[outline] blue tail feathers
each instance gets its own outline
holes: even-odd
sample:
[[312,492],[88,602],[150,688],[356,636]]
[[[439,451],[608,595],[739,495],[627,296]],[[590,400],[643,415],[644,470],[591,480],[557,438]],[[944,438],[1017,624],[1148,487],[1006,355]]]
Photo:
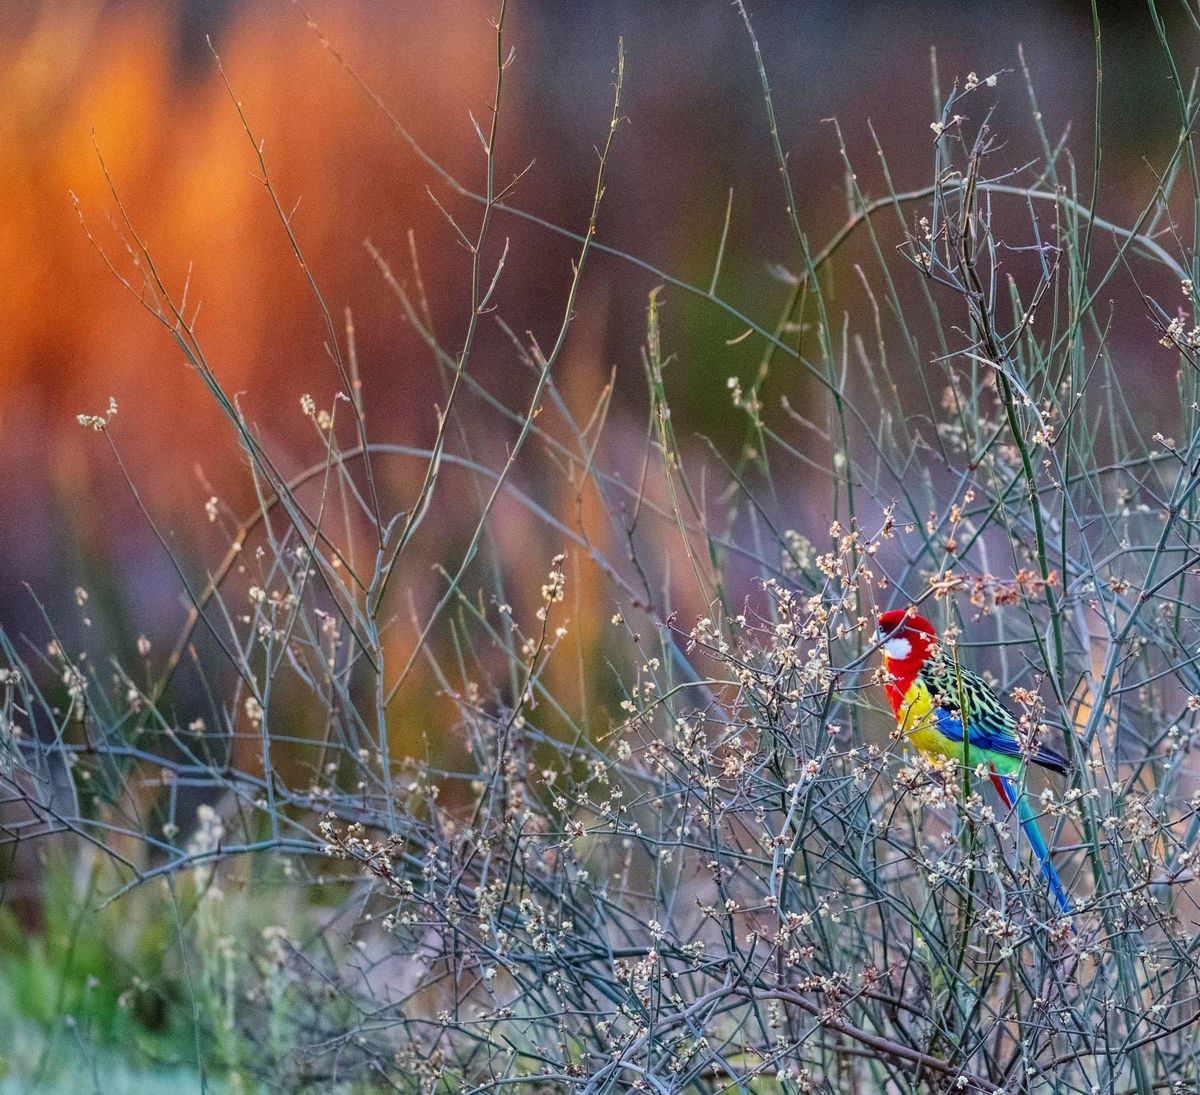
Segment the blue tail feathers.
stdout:
[[1072,915],[1070,902],[1049,855],[1049,851],[1039,829],[1033,809],[1026,795],[1021,794],[1011,779],[993,771],[991,779],[1010,810],[1016,806],[1019,819],[1060,913],[1068,917]]

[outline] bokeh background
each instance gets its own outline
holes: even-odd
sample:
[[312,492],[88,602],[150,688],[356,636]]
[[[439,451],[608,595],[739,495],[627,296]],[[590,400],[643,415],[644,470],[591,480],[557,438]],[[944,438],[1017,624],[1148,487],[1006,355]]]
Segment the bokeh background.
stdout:
[[[226,423],[166,335],[109,272],[81,227],[73,195],[92,233],[118,265],[129,270],[101,157],[129,214],[171,285],[188,286],[210,362],[286,470],[320,458],[300,395],[329,407],[338,382],[323,349],[323,324],[255,171],[254,157],[208,46],[219,53],[333,312],[352,307],[373,438],[417,446],[431,442],[441,386],[428,354],[363,246],[367,238],[406,270],[412,233],[439,335],[457,347],[466,317],[468,258],[425,190],[471,227],[480,214],[421,163],[308,27],[302,8],[286,2],[22,0],[0,8],[0,623],[11,633],[45,634],[38,598],[61,629],[79,625],[73,590],[89,589],[88,616],[114,649],[128,649],[138,634],[173,639],[185,614],[177,577],[102,439],[74,420],[119,402],[113,434],[142,497],[192,574],[204,576],[227,546],[229,523],[253,506],[252,481]],[[738,14],[727,2],[510,2],[505,37],[516,53],[505,86],[497,168],[501,183],[532,162],[512,202],[571,230],[583,227],[607,115],[618,36],[627,45],[626,97],[598,237],[686,280],[707,285],[731,187],[732,213],[720,294],[762,324],[773,325],[788,291],[772,267],[797,268],[750,46]],[[1094,56],[1089,6],[1078,2],[837,3],[753,3],[805,230],[819,248],[848,216],[834,116],[868,195],[883,192],[869,121],[885,149],[898,189],[928,183],[932,154],[931,46],[943,91],[968,72],[1003,72],[995,96],[1001,160],[1017,168],[1035,148],[1017,50],[1022,45],[1051,137],[1070,126],[1081,177],[1090,178]],[[431,154],[466,185],[479,188],[484,164],[470,117],[486,122],[495,78],[494,2],[311,3],[310,16]],[[1115,220],[1140,208],[1178,128],[1167,69],[1141,5],[1104,3],[1104,210]],[[644,438],[646,389],[639,354],[652,275],[611,256],[594,255],[557,380],[577,408],[587,408],[616,370],[610,434]],[[764,348],[732,319],[702,300],[669,290],[663,297],[670,393],[685,436],[736,437],[723,379],[752,373]],[[574,244],[527,223],[500,216],[494,238],[511,240],[497,308],[512,330],[550,339],[560,319]],[[473,367],[490,389],[515,405],[531,381],[501,332],[486,324]],[[1172,382],[1177,360],[1127,320],[1112,332],[1110,345],[1135,347],[1147,394]],[[866,238],[852,240],[829,279],[830,299],[858,325],[868,304],[851,267],[871,260]],[[797,527],[826,525],[817,491],[799,473],[784,473]],[[802,407],[811,394],[800,370],[780,365],[770,392]],[[400,493],[415,468],[398,461],[388,472]],[[536,460],[516,469],[518,483],[541,475]],[[224,519],[209,523],[204,503],[215,494]],[[446,539],[434,535],[425,559],[434,561]],[[524,531],[512,530],[519,566]]]
[[[461,345],[469,313],[470,260],[434,200],[474,233],[481,211],[419,158],[309,25],[305,13],[432,158],[467,188],[481,190],[485,166],[472,118],[487,128],[496,75],[495,0],[0,0],[0,629],[57,703],[81,665],[113,710],[94,725],[137,734],[153,720],[127,717],[151,693],[164,724],[250,777],[262,772],[262,735],[215,640],[196,628],[197,653],[161,696],[156,686],[189,612],[179,573],[200,589],[256,503],[253,475],[227,420],[167,333],[139,303],[126,214],[167,283],[186,298],[209,363],[285,476],[321,462],[325,450],[300,401],[331,408],[340,382],[326,351],[323,319],[276,215],[216,56],[262,147],[275,189],[337,323],[350,308],[372,440],[421,450],[434,441],[445,378],[364,245],[368,239],[412,287],[416,254],[435,334],[452,353]],[[728,238],[716,294],[767,330],[776,326],[802,260],[785,205],[750,38],[729,0],[509,0],[496,173],[501,186],[523,171],[510,203],[571,232],[584,229],[608,119],[619,38],[626,54],[623,105],[596,237],[603,244],[706,290],[729,208]],[[514,465],[509,483],[561,522],[557,528],[511,495],[501,498],[462,590],[488,618],[452,634],[445,618],[422,651],[413,639],[465,552],[491,481],[449,465],[389,595],[392,620],[382,638],[389,684],[410,657],[418,667],[384,717],[391,759],[434,754],[448,771],[471,771],[455,687],[500,713],[525,686],[491,629],[501,603],[532,630],[551,559],[566,548],[568,650],[539,671],[551,702],[526,705],[545,740],[568,740],[569,721],[601,738],[618,718],[637,643],[675,613],[684,632],[708,610],[669,515],[638,510],[634,563],[630,496],[614,488],[604,500],[538,435]],[[847,222],[846,158],[868,198],[886,194],[880,149],[901,192],[932,182],[936,100],[970,72],[999,79],[967,99],[971,128],[993,107],[990,173],[1029,182],[1040,153],[1022,55],[1050,141],[1070,133],[1061,174],[1091,192],[1096,64],[1091,6],[1083,0],[748,1],[768,71],[802,226],[815,253]],[[132,1044],[121,996],[141,976],[156,986],[137,997],[142,1028],[179,1031],[169,1058],[190,1063],[196,1039],[191,972],[170,965],[183,932],[156,886],[93,917],[99,873],[71,842],[25,841],[0,849],[0,1013],[20,1016],[0,1054],[0,1095],[15,1045],[39,1046],[30,1072],[42,1077],[78,1035],[53,1034],[98,985],[122,1059]],[[668,286],[659,296],[671,418],[713,531],[752,550],[725,549],[720,572],[732,605],[754,595],[755,560],[754,509],[726,487],[747,432],[725,380],[755,376],[765,343],[713,300]],[[593,251],[553,383],[578,422],[607,407],[597,467],[634,485],[653,454],[643,354],[648,296],[664,277],[617,255]],[[1126,225],[1142,210],[1178,137],[1178,104],[1146,5],[1100,2],[1103,54],[1101,213]],[[820,274],[829,327],[877,346],[869,285],[884,304],[879,321],[906,409],[933,435],[927,390],[946,383],[937,335],[961,350],[962,301],[941,297],[945,323],[936,333],[920,279],[895,251],[904,234],[891,214],[876,224],[908,330],[888,310],[879,258],[867,233],[855,233]],[[773,525],[829,542],[830,399],[797,361],[777,354],[764,393],[764,416],[779,429],[772,483],[754,482]],[[1177,428],[1157,408],[1178,405],[1179,352],[1163,348],[1141,292],[1177,307],[1182,293],[1168,270],[1136,259],[1104,285],[1105,347],[1148,435]],[[551,344],[559,328],[578,244],[534,222],[498,212],[484,258],[489,270],[508,246],[494,312],[523,343]],[[502,468],[534,384],[533,372],[488,315],[470,359],[470,376],[518,420],[465,391],[447,441],[450,456]],[[332,899],[323,883],[305,891],[292,872],[246,856],[223,871],[230,938],[249,956],[267,924],[297,925]],[[117,772],[120,823],[188,848],[215,804],[231,819],[243,806],[139,764]],[[312,760],[331,722],[310,688],[284,669],[269,700],[274,777],[298,790],[374,769],[359,753],[353,774]],[[251,536],[212,620],[247,633],[248,587],[282,588]],[[412,504],[424,464],[382,455],[376,464],[388,514]],[[1200,55],[1186,9],[1162,2],[1185,81]],[[1028,210],[1017,200],[996,204],[1005,243],[1031,242]],[[1025,295],[1038,276],[1031,252],[1003,252]],[[844,383],[856,410],[873,411],[852,351]],[[548,398],[537,428],[574,444],[559,407]],[[347,669],[353,707],[372,709],[374,681]],[[633,585],[646,570],[649,608],[596,563],[601,554]],[[112,397],[120,407],[105,436],[77,424],[77,414],[103,414]],[[359,568],[370,571],[362,529],[337,529]],[[802,325],[786,337],[820,364],[815,334]],[[197,958],[234,954],[208,937],[201,914]],[[859,501],[873,521],[892,484]],[[88,1064],[116,1090],[124,1089],[104,1057]],[[10,801],[0,805],[0,827],[26,822]],[[946,471],[921,452],[914,464],[934,477]],[[662,477],[650,474],[650,502],[663,502]],[[1111,238],[1097,233],[1096,253],[1111,259]],[[34,857],[55,847],[66,869]],[[584,533],[595,555],[569,545]],[[930,363],[928,388],[913,362]]]

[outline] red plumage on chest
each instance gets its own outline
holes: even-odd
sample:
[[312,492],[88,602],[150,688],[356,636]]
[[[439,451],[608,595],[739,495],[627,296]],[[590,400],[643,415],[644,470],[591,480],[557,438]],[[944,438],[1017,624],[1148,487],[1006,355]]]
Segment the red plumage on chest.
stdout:
[[893,610],[882,614],[879,618],[876,638],[884,651],[884,669],[893,679],[884,686],[889,703],[898,722],[907,693],[916,680],[921,668],[930,656],[930,652],[937,640],[936,631],[926,618],[916,615],[909,616],[904,610]]

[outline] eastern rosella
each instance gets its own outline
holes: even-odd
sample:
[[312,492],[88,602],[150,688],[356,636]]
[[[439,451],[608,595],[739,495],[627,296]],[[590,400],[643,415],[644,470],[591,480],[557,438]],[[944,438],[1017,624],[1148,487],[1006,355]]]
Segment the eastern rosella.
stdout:
[[[991,780],[1009,812],[1015,809],[1059,910],[1070,917],[1070,905],[1037,824],[1032,806],[1015,782],[1026,759],[1064,775],[1069,767],[1065,757],[1039,743],[1032,754],[1024,755],[1016,733],[1017,720],[983,678],[943,656],[935,629],[925,618],[894,609],[879,616],[877,638],[884,653],[884,669],[891,677],[885,688],[900,731],[923,754],[941,756],[971,767],[986,764]],[[966,734],[961,709],[965,705]]]

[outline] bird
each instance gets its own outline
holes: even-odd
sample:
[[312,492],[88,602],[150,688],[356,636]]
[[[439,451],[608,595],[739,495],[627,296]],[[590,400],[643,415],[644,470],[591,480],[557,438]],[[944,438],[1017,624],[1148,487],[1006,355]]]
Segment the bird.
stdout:
[[921,616],[904,609],[883,612],[878,619],[876,641],[883,650],[887,696],[899,729],[919,752],[972,766],[983,763],[1007,811],[1016,812],[1059,912],[1071,919],[1071,903],[1052,862],[1029,799],[1017,785],[1026,759],[1065,776],[1070,768],[1066,758],[1043,743],[1024,751],[1017,735],[1017,720],[989,684],[975,673],[946,657],[933,624]]

